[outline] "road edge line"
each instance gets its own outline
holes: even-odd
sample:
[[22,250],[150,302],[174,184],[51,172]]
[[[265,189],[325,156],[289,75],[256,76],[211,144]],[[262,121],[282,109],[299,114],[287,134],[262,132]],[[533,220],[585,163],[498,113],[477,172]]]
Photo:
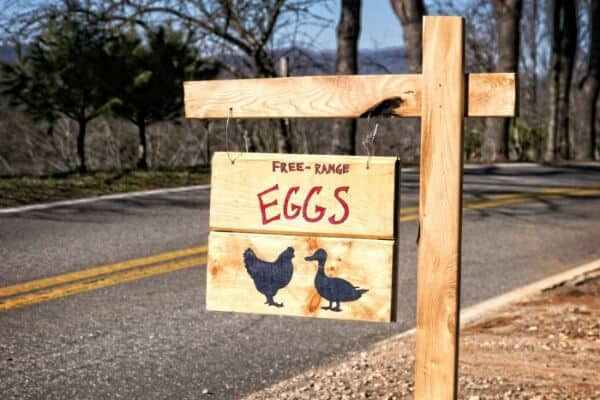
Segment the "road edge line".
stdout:
[[[551,288],[559,286],[578,277],[583,276],[589,273],[600,269],[600,258],[581,265],[517,288],[505,293],[465,308],[461,308],[460,313],[460,327],[462,328],[483,318],[490,316],[493,312]],[[411,328],[388,338],[373,343],[367,346],[360,352],[370,352],[377,346],[386,345],[392,342],[407,338],[415,335],[417,329]],[[256,393],[261,392],[280,384],[302,376],[313,368],[308,368],[293,376],[279,381],[265,387],[246,394],[242,399],[246,399]],[[339,359],[331,360],[320,365],[312,366],[316,369],[325,367],[326,368],[337,365],[352,356],[352,354],[358,354],[356,350],[346,354]]]
[[492,312],[525,299],[531,296],[561,285],[578,277],[593,271],[600,269],[600,258],[576,267],[571,268],[567,270],[549,277],[543,278],[530,284],[523,286],[506,293],[484,301],[469,307],[461,311],[461,326],[477,321],[487,316]]
[[[531,296],[561,285],[578,277],[600,269],[600,258],[584,264],[534,282],[517,288],[505,293],[483,301],[460,310],[460,324],[461,328],[484,318],[496,311]],[[377,343],[383,343],[396,340],[416,334],[416,329],[414,327]]]
[[0,208],[0,214],[8,214],[47,209],[58,207],[82,204],[105,200],[111,200],[153,195],[201,190],[206,190],[210,188],[210,184],[206,184],[202,185],[196,185],[161,189],[157,189],[119,193],[69,200],[65,200],[43,203],[7,208]]

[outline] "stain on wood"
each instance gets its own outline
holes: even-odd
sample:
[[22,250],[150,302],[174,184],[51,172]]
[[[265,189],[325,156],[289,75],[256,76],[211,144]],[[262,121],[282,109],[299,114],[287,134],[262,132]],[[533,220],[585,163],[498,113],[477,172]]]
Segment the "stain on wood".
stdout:
[[[422,75],[346,75],[251,79],[192,81],[184,82],[185,114],[186,118],[228,118],[230,106],[233,110],[233,118],[350,118],[366,117],[371,109],[374,115],[379,112],[383,115],[392,115],[396,117],[421,117],[421,107],[423,79]],[[490,116],[514,117],[516,104],[516,73],[471,73],[466,75],[469,83],[467,87],[468,107],[463,110],[465,116],[473,117]]]

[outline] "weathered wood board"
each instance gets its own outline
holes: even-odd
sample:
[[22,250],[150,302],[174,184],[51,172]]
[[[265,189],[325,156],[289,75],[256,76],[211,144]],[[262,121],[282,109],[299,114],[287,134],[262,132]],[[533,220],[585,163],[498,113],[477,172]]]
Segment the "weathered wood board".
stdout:
[[396,157],[365,157],[240,153],[223,153],[214,154],[212,165],[210,221],[210,230],[223,231],[250,232],[387,239],[394,239],[394,212],[395,170],[397,161]]
[[[294,77],[283,78],[192,81],[184,83],[185,113],[186,118],[227,118],[231,115],[235,118],[351,118],[366,117],[370,111],[385,103],[385,112],[398,117],[421,117],[423,79],[422,75],[407,75],[349,75]],[[511,116],[515,115],[516,93],[516,73],[472,73],[467,75],[469,83],[467,87],[468,106],[463,115],[471,117],[496,116]]]
[[365,157],[240,153],[214,153],[212,165],[210,224],[206,306],[208,310],[229,311],[324,318],[384,321],[391,321],[395,234],[398,160],[393,157]]
[[[379,321],[390,321],[392,300],[393,240],[382,240],[302,236],[250,234],[212,231],[209,236],[209,251],[207,269],[207,285],[206,308],[210,310],[340,319]],[[277,277],[259,275],[255,273],[270,268],[267,264],[255,265],[261,262],[278,264],[277,269],[293,268],[291,279],[272,296],[273,304],[266,304],[267,298],[265,287],[261,282],[273,282]],[[335,288],[341,282],[329,279],[336,277],[347,281],[354,289],[356,299],[339,303],[340,311],[325,309],[331,303],[319,294],[320,289],[325,296],[337,296],[338,301],[345,293],[340,288],[336,293]],[[321,262],[326,279],[316,283],[315,279]],[[304,260],[316,254],[320,248],[326,251],[326,259],[316,256],[314,260]],[[250,248],[253,253],[246,253]]]

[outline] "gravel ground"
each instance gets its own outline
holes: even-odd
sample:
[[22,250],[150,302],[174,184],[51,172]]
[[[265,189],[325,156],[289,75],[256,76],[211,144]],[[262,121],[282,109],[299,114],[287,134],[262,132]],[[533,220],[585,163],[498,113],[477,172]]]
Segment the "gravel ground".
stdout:
[[[459,382],[459,398],[472,400],[495,399],[600,399],[600,381],[597,369],[600,364],[600,269],[592,273],[543,292],[538,295],[507,307],[461,330]],[[413,397],[414,335],[405,335],[378,343],[364,352],[351,354],[343,362],[311,370],[246,397],[246,400],[274,399],[408,399]]]

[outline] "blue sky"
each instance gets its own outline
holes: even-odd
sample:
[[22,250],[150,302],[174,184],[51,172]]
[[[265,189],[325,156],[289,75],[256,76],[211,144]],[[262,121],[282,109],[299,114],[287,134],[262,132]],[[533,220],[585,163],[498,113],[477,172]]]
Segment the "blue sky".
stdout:
[[[395,46],[400,46],[403,44],[402,35],[402,31],[400,23],[392,9],[389,0],[363,0],[361,20],[362,26],[359,42],[359,47],[363,49],[381,48]],[[339,20],[340,10],[340,2],[336,1],[330,15],[326,15],[333,20],[331,27],[319,35],[314,45],[321,49],[334,49],[336,46],[336,27]],[[324,11],[324,13],[329,13],[329,11]]]

